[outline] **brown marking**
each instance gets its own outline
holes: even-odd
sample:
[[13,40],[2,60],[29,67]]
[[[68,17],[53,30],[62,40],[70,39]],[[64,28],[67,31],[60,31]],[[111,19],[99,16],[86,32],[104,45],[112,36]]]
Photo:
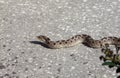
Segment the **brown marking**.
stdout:
[[62,44],[61,41],[56,41],[56,43],[61,44]]
[[77,41],[79,39],[75,38],[74,41]]
[[76,38],[74,37],[70,38],[72,39]]
[[92,39],[91,43],[94,44],[94,41]]
[[120,39],[116,40],[119,42],[120,42]]
[[63,44],[61,42],[58,44]]
[[98,42],[99,47],[103,46],[102,45],[100,41],[98,41]]
[[56,43],[53,43],[53,45],[56,45]]
[[66,40],[69,41],[70,41],[70,39]]
[[99,44],[101,44],[101,41],[98,41]]
[[78,39],[81,39],[81,36],[78,36]]
[[114,38],[111,40],[115,41],[117,39]]
[[50,44],[49,40],[48,42],[45,43]]
[[100,45],[101,49],[103,46],[101,43]]
[[78,38],[78,35],[76,35],[75,38]]
[[61,42],[65,42],[65,40],[61,40]]
[[57,41],[58,44],[62,44],[62,42],[61,41]]
[[69,42],[74,42],[72,40]]
[[67,42],[72,42],[72,39],[68,39]]
[[78,35],[76,36],[81,37],[83,35]]
[[69,43],[67,42],[66,40],[65,44]]
[[56,43],[62,42],[60,41],[56,41]]
[[48,38],[46,38],[46,40],[51,40]]
[[108,38],[106,37],[105,37],[100,40],[104,40]]
[[100,40],[104,41],[102,42],[106,42],[107,38],[104,38]]
[[82,34],[82,36],[85,36],[87,34]]
[[117,37],[113,37],[115,39],[119,39]]
[[112,39],[114,37],[107,37]]

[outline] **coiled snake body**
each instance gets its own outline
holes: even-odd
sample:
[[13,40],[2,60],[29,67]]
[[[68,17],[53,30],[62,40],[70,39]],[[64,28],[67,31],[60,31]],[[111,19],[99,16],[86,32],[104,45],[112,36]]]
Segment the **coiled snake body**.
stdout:
[[99,40],[96,40],[91,37],[91,36],[84,34],[80,34],[82,35],[76,35],[66,40],[53,41],[49,38],[46,36],[41,35],[36,37],[43,43],[46,44],[49,48],[56,49],[61,48],[74,46],[80,43],[81,43],[92,48],[104,48],[110,45],[115,45],[117,48],[120,47],[120,38],[114,37],[109,36],[111,37],[105,37]]

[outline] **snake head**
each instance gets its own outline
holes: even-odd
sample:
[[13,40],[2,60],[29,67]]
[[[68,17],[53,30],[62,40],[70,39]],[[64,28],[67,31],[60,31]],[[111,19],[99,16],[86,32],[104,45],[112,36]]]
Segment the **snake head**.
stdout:
[[42,35],[39,36],[37,36],[38,39],[43,42],[47,42],[51,40],[47,37]]

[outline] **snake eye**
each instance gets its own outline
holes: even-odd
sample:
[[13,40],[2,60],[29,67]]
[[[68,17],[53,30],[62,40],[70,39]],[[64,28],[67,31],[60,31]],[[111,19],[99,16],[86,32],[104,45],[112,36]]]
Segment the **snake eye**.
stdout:
[[42,37],[41,36],[37,36],[38,39],[42,39]]
[[43,36],[37,36],[38,39],[43,40]]

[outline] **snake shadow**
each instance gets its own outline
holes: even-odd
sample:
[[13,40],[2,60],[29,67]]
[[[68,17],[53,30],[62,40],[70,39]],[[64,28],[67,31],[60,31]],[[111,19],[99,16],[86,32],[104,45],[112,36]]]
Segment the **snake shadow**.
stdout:
[[49,48],[50,49],[47,45],[39,41],[29,41],[30,43],[40,45],[46,48]]

